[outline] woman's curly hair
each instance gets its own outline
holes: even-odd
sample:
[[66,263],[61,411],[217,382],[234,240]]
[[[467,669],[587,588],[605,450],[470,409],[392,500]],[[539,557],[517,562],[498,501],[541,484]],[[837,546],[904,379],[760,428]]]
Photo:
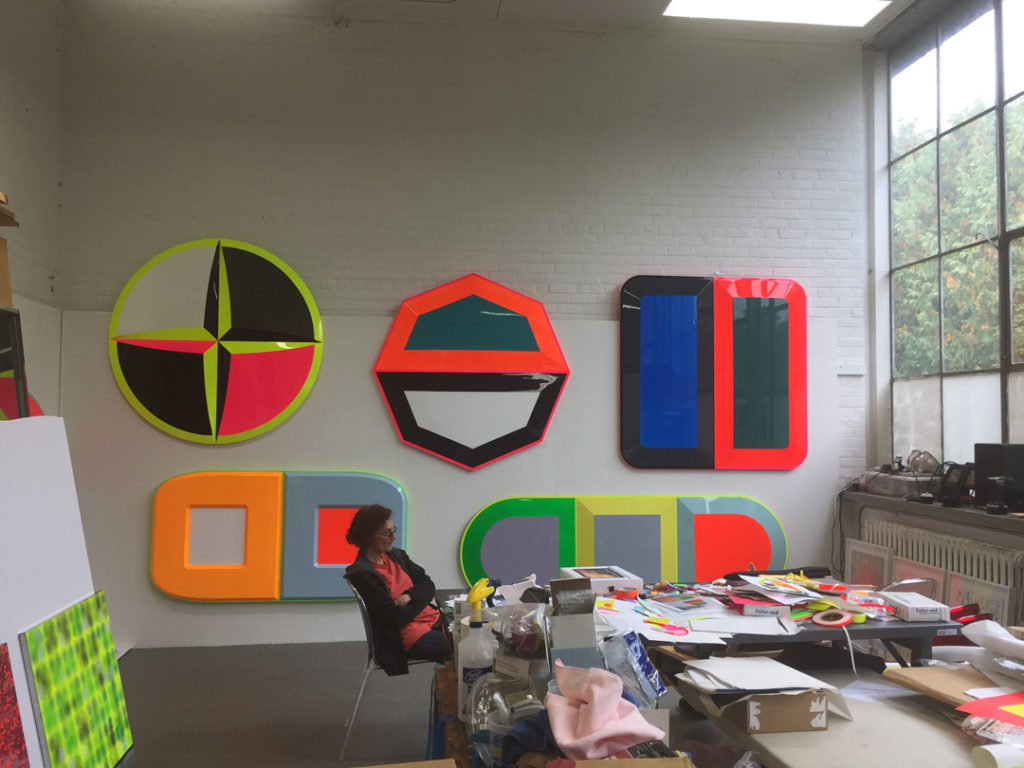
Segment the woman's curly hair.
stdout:
[[379,504],[371,504],[359,508],[353,518],[345,537],[348,543],[362,550],[371,542],[373,535],[377,533],[392,515],[392,510]]

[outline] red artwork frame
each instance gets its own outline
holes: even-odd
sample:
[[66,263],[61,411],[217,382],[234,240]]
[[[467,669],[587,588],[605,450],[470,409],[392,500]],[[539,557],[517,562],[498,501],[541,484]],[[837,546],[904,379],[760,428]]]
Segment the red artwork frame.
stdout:
[[[717,277],[714,281],[714,307],[715,469],[791,469],[802,463],[807,453],[807,341],[806,330],[807,300],[803,288],[795,281],[784,279]],[[734,298],[770,298],[786,300],[789,311],[788,337],[789,417],[789,443],[785,448],[755,449],[737,448],[734,443],[734,418],[733,325],[732,302]]]

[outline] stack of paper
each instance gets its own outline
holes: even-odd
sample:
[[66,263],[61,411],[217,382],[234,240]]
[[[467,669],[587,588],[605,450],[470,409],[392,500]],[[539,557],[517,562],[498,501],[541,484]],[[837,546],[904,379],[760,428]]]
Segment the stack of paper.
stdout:
[[730,693],[783,693],[789,691],[822,690],[826,692],[829,710],[848,719],[852,719],[846,702],[835,687],[768,657],[757,656],[753,657],[731,657],[686,661],[687,670],[678,674],[677,679],[707,694]]

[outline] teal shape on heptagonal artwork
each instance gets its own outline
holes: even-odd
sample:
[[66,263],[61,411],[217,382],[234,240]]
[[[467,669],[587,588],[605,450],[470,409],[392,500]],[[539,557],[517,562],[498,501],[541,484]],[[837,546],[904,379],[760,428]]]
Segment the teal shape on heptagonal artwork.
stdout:
[[405,348],[409,350],[488,350],[511,351],[538,351],[538,345],[528,320],[525,316],[475,295],[471,295],[421,315],[416,321]]

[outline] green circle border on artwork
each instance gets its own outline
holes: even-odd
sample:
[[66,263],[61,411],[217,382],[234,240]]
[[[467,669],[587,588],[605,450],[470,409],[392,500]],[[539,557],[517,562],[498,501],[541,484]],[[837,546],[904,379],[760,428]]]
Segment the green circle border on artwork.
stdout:
[[[323,351],[323,327],[321,315],[313,297],[305,283],[293,269],[278,257],[266,250],[247,242],[223,238],[207,238],[185,242],[167,249],[150,259],[133,275],[119,295],[112,314],[108,332],[108,351],[113,375],[121,392],[137,413],[156,428],[175,437],[195,443],[218,445],[241,442],[261,435],[273,429],[293,414],[311,391],[319,372]],[[292,402],[272,419],[252,429],[225,437],[192,433],[170,425],[150,412],[132,392],[121,371],[117,353],[116,331],[125,302],[138,282],[156,265],[184,251],[207,247],[216,248],[218,244],[246,250],[263,258],[275,265],[292,281],[306,302],[314,328],[314,356],[308,376]]]

